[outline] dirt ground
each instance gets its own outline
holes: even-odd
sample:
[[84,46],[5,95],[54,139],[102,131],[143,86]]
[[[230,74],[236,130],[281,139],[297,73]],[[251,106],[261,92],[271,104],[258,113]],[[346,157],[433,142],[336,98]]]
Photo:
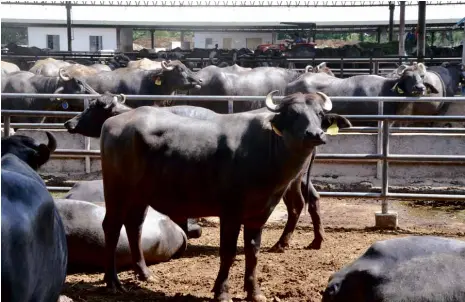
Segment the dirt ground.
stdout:
[[[383,231],[374,229],[374,212],[380,211],[380,203],[375,200],[332,198],[324,198],[321,203],[322,207],[322,217],[326,232],[326,237],[321,250],[308,250],[304,248],[313,240],[310,215],[302,215],[289,249],[284,254],[273,254],[266,251],[276,242],[281,234],[287,216],[285,207],[281,202],[270,218],[263,233],[262,247],[258,265],[258,274],[261,287],[269,301],[320,301],[322,292],[330,275],[359,256],[375,241],[410,235],[434,235],[458,238],[465,241],[465,205],[450,205],[446,207],[412,206],[403,202],[391,201],[391,209],[398,212],[400,229],[393,231]],[[208,219],[201,238],[190,240],[189,246],[182,258],[151,266],[150,271],[159,279],[154,283],[137,282],[131,271],[120,272],[119,277],[129,292],[122,294],[112,294],[107,291],[102,282],[103,274],[76,274],[68,276],[63,294],[76,301],[210,301],[213,296],[211,290],[219,268],[219,229],[215,219]],[[235,301],[243,301],[245,294],[243,290],[244,257],[242,238],[238,244],[238,255],[230,273],[230,287]]]

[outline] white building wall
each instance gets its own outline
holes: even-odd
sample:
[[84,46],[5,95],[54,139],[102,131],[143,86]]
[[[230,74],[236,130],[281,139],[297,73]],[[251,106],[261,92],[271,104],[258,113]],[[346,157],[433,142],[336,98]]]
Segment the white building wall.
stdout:
[[212,38],[212,47],[213,49],[215,44],[218,44],[218,48],[224,48],[223,44],[224,38],[232,38],[231,45],[233,49],[246,48],[246,42],[248,37],[253,39],[257,38],[261,38],[263,44],[272,43],[272,33],[254,32],[194,32],[193,42],[194,42],[193,47],[198,48],[205,48],[205,43],[207,38]]
[[[102,36],[103,50],[116,50],[117,44],[116,28],[72,28],[72,47],[73,51],[90,51],[90,45],[89,36]],[[66,27],[28,27],[28,45],[40,48],[46,48],[47,46],[46,35],[60,35],[60,51],[67,51],[67,31]]]

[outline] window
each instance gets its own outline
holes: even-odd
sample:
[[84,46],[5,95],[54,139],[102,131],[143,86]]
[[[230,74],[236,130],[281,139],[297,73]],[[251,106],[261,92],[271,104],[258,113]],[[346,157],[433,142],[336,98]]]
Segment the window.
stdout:
[[91,52],[95,52],[97,51],[102,50],[102,44],[103,46],[102,40],[102,36],[89,36],[90,42],[90,50]]
[[211,38],[206,38],[205,41],[205,48],[213,48],[213,39]]
[[232,38],[223,38],[223,47],[221,48],[226,49],[232,49]]
[[46,38],[47,48],[51,49],[52,50],[59,51],[60,49],[60,36],[58,35],[47,35]]

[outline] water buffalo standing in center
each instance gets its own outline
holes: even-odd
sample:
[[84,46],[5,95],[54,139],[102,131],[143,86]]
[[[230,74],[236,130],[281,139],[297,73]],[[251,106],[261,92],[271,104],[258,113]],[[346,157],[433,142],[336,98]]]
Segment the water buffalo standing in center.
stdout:
[[57,301],[66,277],[67,260],[68,252],[64,228],[60,217],[54,205],[53,198],[48,191],[45,184],[35,171],[47,162],[51,154],[56,148],[56,141],[51,133],[46,132],[49,140],[48,144],[39,144],[28,136],[16,135],[2,139],[1,146],[1,266],[1,301],[37,301],[42,302]]
[[451,301],[465,301],[465,241],[432,236],[408,236],[408,237],[385,240],[374,243],[362,256],[332,275],[324,292],[322,302],[398,302],[417,301],[428,302]]
[[203,120],[180,116],[160,108],[144,106],[110,118],[103,125],[101,136],[101,153],[106,212],[103,224],[106,241],[106,256],[107,262],[104,279],[109,288],[122,288],[117,276],[114,260],[115,249],[120,231],[123,223],[126,229],[137,276],[143,280],[149,280],[150,274],[143,257],[140,244],[140,230],[148,205],[172,218],[185,219],[192,217],[220,216],[220,268],[213,290],[218,301],[231,301],[228,289],[228,275],[236,254],[237,240],[241,225],[244,225],[244,247],[246,259],[244,287],[251,301],[266,301],[257,283],[256,268],[263,226],[289,185],[301,172],[316,146],[324,144],[326,140],[324,130],[334,123],[351,125],[344,117],[327,113],[332,107],[331,101],[324,93],[308,94],[294,94],[286,97],[279,105],[275,105],[269,92],[265,104],[270,112],[244,113],[217,116],[214,120]]
[[[308,211],[312,219],[314,237],[313,241],[309,244],[308,248],[313,249],[320,249],[324,238],[324,230],[321,219],[319,200],[320,196],[309,179],[316,151],[311,155],[309,164],[302,171],[302,175],[298,176],[289,187],[283,197],[288,213],[288,218],[283,233],[277,242],[269,251],[272,252],[283,252],[289,245],[291,237],[294,231],[301,213],[306,203],[308,206]],[[103,124],[108,118],[133,110],[134,109],[125,105],[123,97],[106,93],[99,99],[93,100],[85,111],[65,123],[65,128],[71,133],[76,133],[91,137],[99,138]],[[65,198],[75,199],[89,201],[104,201],[103,184],[102,180],[92,180],[94,181],[79,182],[69,191]],[[205,108],[189,106],[173,106],[163,108],[173,113],[183,116],[199,119],[211,120],[215,119],[218,114]],[[189,238],[196,238],[200,237],[200,227],[189,218],[187,228]],[[251,111],[251,113],[262,112],[267,112],[266,108]]]
[[[286,94],[298,92],[306,93],[309,92],[321,91],[330,96],[370,96],[374,97],[381,96],[418,96],[423,95],[427,92],[427,88],[433,93],[439,93],[438,88],[424,81],[423,77],[426,75],[426,68],[421,62],[410,66],[401,65],[395,72],[398,76],[390,78],[374,75],[360,75],[342,79],[331,76],[325,73],[320,73],[316,74],[306,73],[287,85],[286,90]],[[357,102],[339,101],[334,103],[333,112],[346,115],[378,115],[378,104],[375,102]],[[383,113],[386,115],[394,115],[401,111],[409,103],[389,102],[384,102],[384,109]],[[362,125],[373,125],[377,122],[355,122],[355,124]]]

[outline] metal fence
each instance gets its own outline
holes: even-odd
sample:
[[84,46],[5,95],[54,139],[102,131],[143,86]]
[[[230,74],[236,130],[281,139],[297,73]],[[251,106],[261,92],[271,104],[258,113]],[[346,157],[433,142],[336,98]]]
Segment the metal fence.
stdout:
[[[379,102],[379,115],[346,115],[345,117],[353,121],[378,121],[378,127],[356,127],[360,130],[378,130],[378,146],[376,154],[316,154],[316,161],[331,160],[346,161],[361,164],[368,162],[378,162],[382,184],[380,193],[366,192],[320,192],[320,196],[335,197],[361,197],[382,199],[382,214],[388,213],[388,198],[407,199],[461,200],[465,202],[465,195],[437,194],[423,194],[389,193],[388,164],[392,162],[415,163],[446,163],[465,164],[465,155],[426,155],[390,154],[389,150],[390,134],[392,133],[390,121],[418,121],[465,122],[465,116],[417,116],[383,115],[383,102],[421,102],[440,101],[465,103],[465,97],[440,98],[424,97],[331,97],[332,101],[369,102]],[[164,95],[160,96],[148,95],[127,95],[127,99],[138,100],[162,100],[219,101],[238,102],[245,101],[263,101],[266,96],[196,96]],[[10,124],[10,116],[35,116],[72,117],[80,112],[46,111],[9,110],[2,110],[4,134],[8,137],[10,127],[15,126],[21,128],[47,128],[50,124],[37,125],[39,124]],[[93,157],[97,158],[101,155],[99,150],[88,150],[90,145],[86,144],[86,150],[59,149],[51,156],[57,158],[88,158]],[[17,98],[30,97],[53,98],[86,99],[99,97],[99,95],[39,94],[20,94],[4,93],[1,97]],[[393,128],[400,132],[412,132],[417,129],[427,132],[429,128]],[[464,128],[456,128],[455,132],[463,133]],[[276,96],[274,100],[279,101],[284,97]],[[51,190],[57,190],[59,187],[47,187]],[[57,124],[51,124],[52,128],[57,128]],[[446,128],[437,128],[436,130],[446,130]]]
[[[401,64],[405,62],[410,62],[417,61],[417,58],[412,56],[395,56],[350,58],[344,57],[308,57],[304,58],[282,57],[272,57],[260,56],[252,58],[238,58],[234,60],[230,57],[220,57],[222,61],[232,64],[236,63],[242,66],[247,64],[268,63],[274,63],[289,67],[289,69],[298,70],[305,70],[302,68],[295,68],[295,64],[310,64],[314,66],[318,63],[327,62],[333,73],[341,77],[365,74],[386,74],[394,70],[396,64]],[[7,54],[2,56],[3,60],[14,59],[37,60],[51,57],[57,59],[67,60],[78,59],[87,59],[93,61],[105,60],[112,58],[116,54],[79,54],[78,51],[73,53],[68,53],[37,56],[27,55],[15,55]],[[423,60],[425,64],[430,65],[439,64],[446,61],[451,62],[462,62],[462,57],[425,57]],[[189,57],[181,59],[182,63],[190,62],[198,64],[200,67],[192,68],[195,72],[206,66],[212,61],[209,57]],[[143,58],[136,55],[138,53],[127,53],[137,59]],[[349,64],[358,64],[356,68],[346,66]],[[148,56],[152,59],[156,58]]]

